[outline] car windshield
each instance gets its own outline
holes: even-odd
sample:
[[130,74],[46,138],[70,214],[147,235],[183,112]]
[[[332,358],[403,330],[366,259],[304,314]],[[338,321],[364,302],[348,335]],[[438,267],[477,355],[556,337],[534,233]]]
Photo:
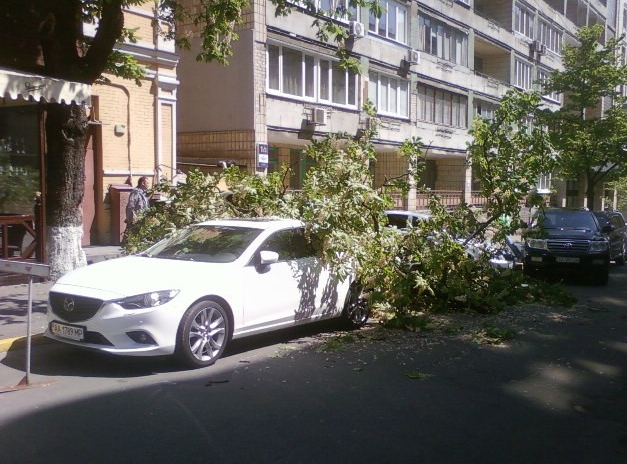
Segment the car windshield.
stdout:
[[226,263],[235,261],[261,232],[263,230],[257,228],[237,227],[222,225],[200,225],[182,229],[173,236],[158,243],[142,254],[150,257],[218,263]]
[[414,227],[418,226],[421,221],[425,221],[429,219],[429,215],[425,213],[418,215],[420,214],[412,214],[394,213],[390,212],[386,214],[388,222],[388,226],[395,227],[400,229],[404,229],[410,227],[408,226]]
[[596,212],[594,213],[598,220],[601,225],[606,225],[610,224],[610,218],[606,213],[600,212]]
[[582,211],[547,211],[538,214],[534,222],[536,226],[546,229],[569,229],[592,230],[596,230],[598,227],[592,214]]

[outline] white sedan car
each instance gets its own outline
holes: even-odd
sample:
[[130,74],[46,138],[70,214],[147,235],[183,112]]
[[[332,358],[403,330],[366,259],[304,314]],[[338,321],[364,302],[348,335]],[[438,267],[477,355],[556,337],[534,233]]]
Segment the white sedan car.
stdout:
[[204,222],[179,231],[175,236],[163,240],[140,254],[97,263],[68,273],[54,284],[49,293],[47,337],[80,347],[122,355],[145,356],[174,354],[190,367],[212,365],[222,354],[229,340],[327,318],[343,317],[348,326],[356,328],[364,325],[368,317],[368,307],[357,284],[349,279],[339,280],[318,258],[305,237],[303,224],[299,221],[283,219],[265,219],[249,220],[230,219]]

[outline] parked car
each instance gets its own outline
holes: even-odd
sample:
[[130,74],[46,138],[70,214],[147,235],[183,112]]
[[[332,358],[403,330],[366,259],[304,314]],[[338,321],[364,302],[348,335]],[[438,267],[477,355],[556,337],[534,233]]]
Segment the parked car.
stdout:
[[[511,237],[508,237],[503,244],[490,243],[479,240],[471,240],[468,244],[464,238],[459,238],[457,242],[464,243],[469,257],[474,259],[478,259],[483,255],[488,254],[490,263],[493,267],[500,268],[515,268],[519,266],[521,262],[519,258],[522,254]],[[388,226],[394,227],[402,231],[406,230],[410,227],[417,227],[423,221],[427,220],[431,217],[431,213],[427,211],[387,210],[385,212],[388,222]]]
[[102,262],[75,270],[60,278],[49,292],[47,336],[57,341],[119,355],[141,356],[174,355],[189,366],[209,366],[221,356],[229,340],[328,318],[342,318],[350,327],[361,327],[368,319],[368,306],[361,296],[360,287],[349,279],[340,280],[319,260],[304,234],[303,223],[294,220],[274,219],[244,220],[231,219],[204,222],[184,229],[139,254]]
[[619,212],[613,211],[603,211],[599,212],[593,212],[602,226],[610,225],[611,231],[605,234],[604,233],[609,242],[610,254],[610,259],[615,261],[616,264],[620,265],[624,265],[627,251],[627,229],[623,215]]
[[602,226],[595,215],[587,210],[581,210],[557,208],[546,208],[538,211],[532,218],[529,228],[525,231],[524,250],[524,269],[527,274],[534,276],[543,271],[549,271],[555,276],[562,272],[571,272],[590,275],[600,284],[606,284],[609,277],[610,254],[608,241],[604,235],[612,231],[609,225]]
[[418,211],[396,210],[387,210],[385,212],[389,226],[394,227],[401,230],[418,226],[420,222],[429,219],[432,214],[428,211]]

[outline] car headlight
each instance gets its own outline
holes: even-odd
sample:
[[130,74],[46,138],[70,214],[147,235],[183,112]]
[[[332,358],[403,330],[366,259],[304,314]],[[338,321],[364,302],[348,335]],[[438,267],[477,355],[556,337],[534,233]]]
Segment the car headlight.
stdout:
[[154,307],[162,305],[173,299],[179,292],[179,290],[165,290],[163,291],[159,291],[142,294],[129,297],[115,301],[115,302],[125,309],[138,309]]
[[528,239],[527,242],[528,246],[531,248],[547,250],[548,248],[546,239]]
[[591,241],[590,244],[590,251],[593,252],[600,252],[604,251],[608,249],[608,242],[605,240],[601,240],[597,241]]

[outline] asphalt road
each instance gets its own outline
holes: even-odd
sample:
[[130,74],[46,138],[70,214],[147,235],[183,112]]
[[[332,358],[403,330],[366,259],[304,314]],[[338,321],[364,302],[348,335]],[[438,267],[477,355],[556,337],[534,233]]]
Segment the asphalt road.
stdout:
[[[111,357],[75,350],[57,343],[33,346],[30,386],[0,394],[0,462],[8,464],[243,463],[333,464],[356,463],[511,464],[627,464],[627,267],[615,267],[607,287],[570,286],[583,303],[577,316],[522,333],[503,346],[486,346],[458,339],[445,340],[416,336],[411,344],[391,337],[376,339],[363,330],[355,341],[347,339],[335,349],[320,350],[321,340],[330,345],[329,334],[342,335],[331,325],[318,325],[235,343],[215,366],[186,372],[168,360]],[[24,374],[24,350],[14,347],[0,357],[0,386],[15,385]]]

